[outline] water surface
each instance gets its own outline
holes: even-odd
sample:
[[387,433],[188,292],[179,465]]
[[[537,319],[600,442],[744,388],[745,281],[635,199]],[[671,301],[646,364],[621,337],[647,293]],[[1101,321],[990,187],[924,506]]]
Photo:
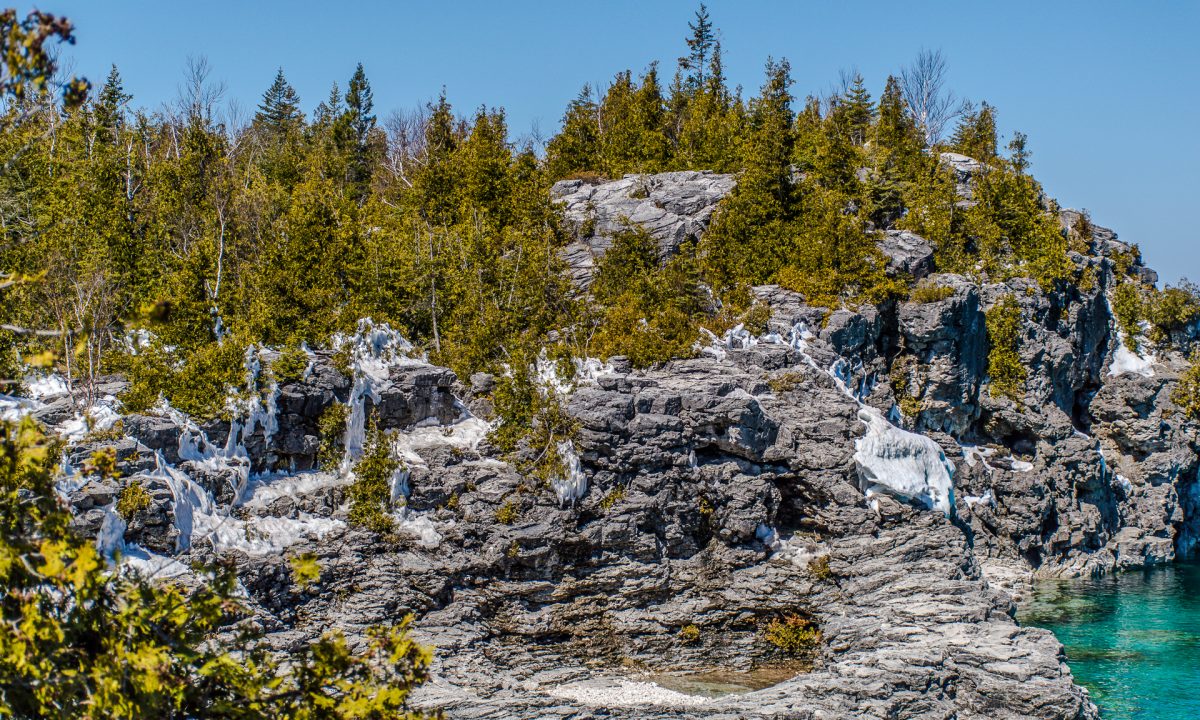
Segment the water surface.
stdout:
[[1038,582],[1018,615],[1022,623],[1051,629],[1064,645],[1075,680],[1088,688],[1106,720],[1195,720],[1200,717],[1200,564],[1189,563],[1147,571],[1128,572],[1095,579]]

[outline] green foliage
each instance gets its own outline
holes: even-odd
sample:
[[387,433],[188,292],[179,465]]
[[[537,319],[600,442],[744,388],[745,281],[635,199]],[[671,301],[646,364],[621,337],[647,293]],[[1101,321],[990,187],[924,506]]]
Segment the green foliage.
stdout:
[[364,646],[352,651],[341,635],[332,634],[290,653],[285,664],[262,644],[250,625],[239,622],[250,615],[237,599],[234,574],[219,571],[198,584],[150,583],[137,575],[109,570],[91,542],[70,531],[70,514],[60,505],[53,484],[55,452],[31,420],[18,425],[0,424],[0,620],[0,677],[5,678],[3,711],[13,717],[67,719],[86,717],[156,718],[175,717],[235,717],[255,720],[384,718],[411,719],[429,716],[408,707],[409,693],[427,679],[431,653],[408,638],[411,615],[394,627],[375,629]]
[[833,579],[833,573],[831,569],[829,555],[827,554],[816,557],[808,562],[807,568],[810,575],[815,579],[823,581],[827,581]]
[[763,632],[764,639],[769,643],[785,653],[796,656],[810,656],[819,648],[822,638],[821,632],[810,620],[794,614],[788,614],[780,618],[772,619],[766,626]]
[[644,367],[657,362],[691,355],[693,346],[700,337],[701,323],[709,316],[691,248],[686,247],[664,263],[660,263],[657,242],[642,229],[630,229],[617,234],[610,249],[599,262],[592,292],[598,310],[592,319],[595,329],[588,352],[601,357],[626,355],[635,366]]
[[310,363],[308,355],[303,348],[298,345],[292,345],[284,348],[272,362],[270,368],[272,375],[279,384],[285,384],[299,382]]
[[289,562],[293,584],[300,590],[306,590],[319,583],[321,575],[321,566],[316,554],[307,552],[289,558]]
[[962,115],[952,141],[952,150],[983,162],[989,162],[997,159],[997,133],[994,108],[985,102],[978,110],[969,109]]
[[117,462],[117,452],[112,446],[95,450],[84,465],[83,470],[87,475],[98,475],[103,479],[115,479],[118,475],[116,468]]
[[508,500],[500,507],[496,509],[494,516],[497,522],[506,525],[511,525],[519,518],[519,508],[513,501]]
[[626,497],[627,491],[625,485],[616,485],[613,489],[606,493],[599,503],[601,510],[606,513],[610,511]]
[[1008,398],[1020,405],[1024,396],[1027,371],[1020,358],[1019,351],[1021,336],[1021,309],[1013,295],[1006,295],[985,313],[989,345],[987,371],[990,382],[990,392],[995,396]]
[[1189,366],[1181,375],[1176,385],[1171,392],[1171,400],[1187,418],[1200,421],[1200,354],[1194,353],[1191,358]]
[[679,640],[682,644],[689,645],[695,644],[699,642],[701,638],[701,631],[699,627],[693,624],[689,624],[681,627],[678,633]]
[[805,378],[804,373],[800,371],[787,371],[774,376],[768,379],[768,384],[772,391],[778,394],[790,392],[794,390],[802,384]]
[[1152,299],[1147,305],[1146,314],[1151,326],[1150,339],[1155,342],[1164,342],[1170,339],[1172,333],[1178,333],[1195,323],[1200,313],[1200,298],[1196,287],[1184,280],[1181,284],[1168,287],[1161,291],[1151,288]]
[[1112,304],[1112,310],[1118,326],[1122,333],[1124,345],[1134,352],[1138,352],[1140,344],[1140,337],[1142,333],[1141,323],[1144,319],[1145,309],[1142,294],[1135,282],[1124,282],[1119,285],[1113,293]]
[[351,503],[348,518],[351,524],[381,534],[389,534],[394,528],[395,522],[389,513],[390,509],[393,477],[403,464],[394,455],[391,438],[373,422],[368,430],[362,457],[356,461],[353,467],[354,480],[348,488],[347,493]]
[[923,281],[915,286],[910,293],[909,300],[915,303],[924,304],[941,301],[955,295],[955,290],[951,287]]
[[326,471],[333,471],[337,469],[342,460],[344,450],[343,446],[349,414],[349,406],[335,401],[324,410],[318,420],[319,445],[317,459],[319,466]]
[[63,101],[70,106],[77,106],[83,101],[90,87],[86,80],[73,78],[62,82],[57,75],[57,55],[48,45],[52,42],[75,44],[74,27],[67,18],[36,10],[31,10],[25,18],[18,20],[16,9],[5,9],[0,14],[0,53],[3,57],[3,74],[0,83],[0,95],[13,97],[18,100],[35,99],[51,86],[61,88]]
[[200,345],[180,362],[181,352],[168,350],[157,338],[136,353],[117,356],[113,361],[113,367],[125,371],[131,380],[131,386],[120,398],[128,411],[144,412],[155,406],[162,396],[175,408],[199,419],[220,417],[227,412],[226,401],[228,394],[245,390],[244,346],[232,340]]
[[117,513],[127,522],[131,521],[135,516],[149,508],[151,501],[150,495],[139,481],[133,481],[124,487],[118,495],[116,509]]

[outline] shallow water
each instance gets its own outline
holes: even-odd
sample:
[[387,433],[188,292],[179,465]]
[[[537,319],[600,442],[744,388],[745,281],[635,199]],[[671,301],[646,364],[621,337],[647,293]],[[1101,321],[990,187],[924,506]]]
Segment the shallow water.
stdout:
[[651,674],[641,678],[667,689],[686,694],[713,698],[731,694],[741,694],[766,688],[788,680],[807,669],[807,666],[795,665],[761,667],[746,671],[714,671],[690,673],[661,673]]
[[1153,570],[1130,572],[1094,579],[1039,582],[1019,612],[1021,623],[1051,629],[1066,648],[1068,660],[1076,681],[1088,688],[1106,720],[1193,720],[1200,716],[1200,564],[1191,563]]

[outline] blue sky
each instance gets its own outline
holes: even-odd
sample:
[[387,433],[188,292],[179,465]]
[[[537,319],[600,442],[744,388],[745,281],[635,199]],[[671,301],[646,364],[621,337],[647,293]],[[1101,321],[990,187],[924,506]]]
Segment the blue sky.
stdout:
[[[960,96],[995,104],[1005,136],[1018,129],[1030,135],[1034,173],[1064,206],[1090,208],[1095,222],[1114,228],[1124,240],[1139,243],[1148,262],[1169,282],[1184,276],[1200,281],[1199,224],[1194,216],[1200,161],[1200,40],[1200,2],[1146,2],[800,2],[713,0],[707,4],[721,34],[730,80],[756,91],[767,55],[790,59],[799,95],[828,90],[841,69],[858,68],[877,96],[886,78],[923,48],[942,48],[950,63],[950,84]],[[642,69],[655,59],[672,72],[696,3],[676,0],[384,2],[226,1],[44,0],[41,9],[66,15],[76,22],[78,45],[67,52],[78,72],[99,83],[116,62],[137,105],[155,108],[174,99],[188,55],[204,55],[232,99],[251,111],[280,65],[311,111],[336,81],[344,87],[357,62],[364,62],[380,115],[429,100],[444,86],[457,110],[465,113],[482,104],[506,107],[513,135],[526,134],[535,122],[547,136],[556,129],[564,106],[585,82],[604,83],[622,68]]]

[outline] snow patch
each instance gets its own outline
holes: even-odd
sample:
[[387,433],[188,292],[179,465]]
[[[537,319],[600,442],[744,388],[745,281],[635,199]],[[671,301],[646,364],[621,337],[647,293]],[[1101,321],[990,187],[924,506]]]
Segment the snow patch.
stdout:
[[662,687],[656,683],[621,679],[613,681],[586,681],[558,686],[550,689],[548,694],[556,698],[568,700],[594,707],[627,706],[653,706],[684,709],[704,706],[714,702],[712,698],[682,693]]
[[938,445],[930,438],[903,430],[892,425],[875,409],[864,406],[859,409],[858,417],[867,427],[867,433],[855,443],[856,451],[854,455],[861,484],[868,497],[883,492],[908,500],[916,501],[928,508],[939,510],[948,516],[952,514],[954,504],[952,479],[955,468]]
[[1153,377],[1155,373],[1152,367],[1156,360],[1154,355],[1144,350],[1136,353],[1132,351],[1125,345],[1123,333],[1118,330],[1116,349],[1108,373],[1112,377],[1128,374],[1139,375],[1145,377]]
[[580,462],[573,443],[569,440],[558,443],[557,450],[563,471],[560,475],[551,478],[551,484],[557,495],[561,505],[572,504],[583,498],[586,494],[588,489],[588,479],[582,471]]

